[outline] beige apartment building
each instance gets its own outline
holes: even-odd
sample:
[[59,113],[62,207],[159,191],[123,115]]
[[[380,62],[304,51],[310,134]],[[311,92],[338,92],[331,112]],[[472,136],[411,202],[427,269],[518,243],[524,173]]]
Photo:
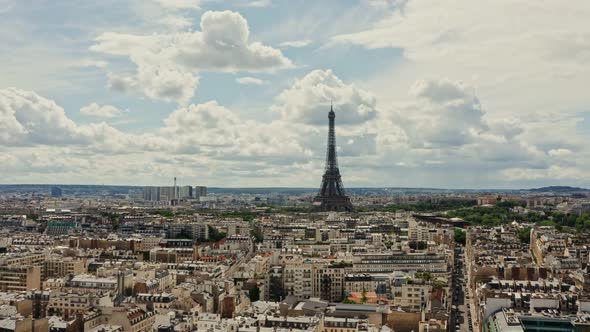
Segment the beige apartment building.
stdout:
[[41,283],[41,267],[37,266],[0,266],[0,291],[6,292],[17,291],[27,291],[35,289],[40,289]]
[[71,257],[52,257],[45,262],[44,279],[49,278],[57,278],[64,277],[70,274],[73,275],[82,274],[86,272],[85,265],[83,260],[75,259]]

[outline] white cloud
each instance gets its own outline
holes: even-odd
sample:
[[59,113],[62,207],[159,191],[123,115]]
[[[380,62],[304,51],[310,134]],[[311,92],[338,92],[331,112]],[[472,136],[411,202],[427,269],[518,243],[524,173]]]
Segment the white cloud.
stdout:
[[468,143],[483,132],[488,130],[488,126],[483,119],[484,113],[478,99],[474,96],[467,92],[468,88],[460,82],[454,82],[447,80],[420,80],[415,83],[411,90],[411,95],[417,98],[416,102],[407,105],[394,116],[394,122],[398,122],[408,136],[409,143],[415,147],[428,148],[439,148],[445,146],[460,146]]
[[0,145],[9,146],[16,146],[55,145],[59,146],[76,145],[92,146],[97,149],[115,151],[120,150],[122,146],[126,144],[124,134],[104,123],[93,123],[81,125],[76,123],[66,116],[65,111],[53,101],[45,98],[31,91],[10,88],[0,90]]
[[280,113],[283,119],[291,122],[318,125],[325,125],[327,115],[331,102],[334,106],[339,125],[353,125],[365,122],[374,118],[376,114],[376,99],[372,94],[351,84],[346,84],[333,74],[331,70],[314,70],[295,82],[290,88],[284,91],[276,98],[278,103],[273,106],[273,110]]
[[187,30],[192,27],[193,23],[191,20],[186,17],[177,15],[167,15],[160,19],[159,22],[160,23],[165,26],[175,31],[178,31]]
[[[190,178],[198,167],[200,176],[206,177],[214,184],[261,185],[269,181],[287,186],[301,184],[301,178],[305,178],[305,185],[317,185],[321,177],[325,151],[329,102],[333,98],[336,114],[338,151],[345,185],[388,185],[485,187],[519,183],[537,183],[553,179],[566,182],[584,174],[585,161],[589,160],[587,150],[557,142],[538,144],[529,133],[535,129],[515,119],[488,120],[488,113],[469,85],[449,79],[419,80],[413,84],[406,99],[396,107],[378,108],[376,100],[370,93],[342,81],[330,71],[311,71],[296,81],[279,96],[272,107],[280,116],[269,123],[243,119],[238,112],[213,101],[179,107],[166,118],[163,126],[140,134],[122,132],[104,123],[78,124],[67,117],[63,109],[53,102],[32,92],[12,89],[0,90],[0,148],[11,150],[9,158],[1,158],[0,172],[13,175],[11,181],[30,179],[66,179],[70,181],[152,184],[159,174],[178,174]],[[566,132],[576,125],[576,120],[566,123],[555,123],[555,127]],[[359,107],[371,108],[372,114],[359,113]],[[98,110],[103,106],[92,103],[87,109]],[[79,177],[79,173],[93,174],[88,178]],[[316,118],[318,122],[308,121],[307,117]]]
[[202,2],[203,1],[197,0],[153,0],[158,4],[159,4],[162,8],[172,10],[199,9]]
[[200,25],[202,31],[192,32],[174,32],[146,36],[108,32],[99,35],[90,50],[116,56],[127,56],[137,67],[137,73],[134,77],[115,74],[111,76],[109,85],[116,89],[128,91],[139,90],[152,99],[175,100],[184,103],[191,99],[198,82],[197,72],[204,70],[236,72],[243,71],[250,72],[271,71],[293,67],[293,63],[278,50],[257,42],[249,42],[249,28],[246,20],[238,13],[229,11],[217,12],[208,11],[202,15]]
[[10,88],[0,90],[0,144],[7,145],[52,144],[67,144],[85,142],[87,138],[74,122],[66,116],[64,110],[54,102],[44,98],[32,92]]
[[268,168],[276,164],[290,165],[295,161],[301,161],[310,156],[310,152],[296,139],[292,128],[280,121],[267,124],[242,119],[233,111],[219,104],[215,101],[210,101],[202,104],[192,104],[186,107],[182,107],[171,113],[169,117],[165,119],[165,126],[159,130],[158,135],[163,138],[167,138],[166,148],[177,154],[191,155],[198,154],[219,161],[228,162],[233,160],[235,168],[247,167],[249,163],[256,162],[263,168]]
[[128,93],[139,92],[138,82],[136,78],[128,75],[122,75],[113,73],[109,73],[108,76],[107,87],[115,91],[123,93]]
[[305,47],[311,44],[312,42],[312,40],[306,39],[304,40],[296,40],[283,42],[278,45],[282,48],[300,48]]
[[272,5],[273,4],[272,0],[244,0],[246,1],[242,1],[239,5],[243,7],[268,7]]
[[142,93],[152,99],[168,101],[175,101],[181,104],[186,104],[193,96],[199,82],[199,77],[187,72],[185,72],[173,67],[167,67],[163,65],[152,66],[151,64],[146,63],[138,67],[138,73],[134,76],[109,73],[107,86],[112,90],[124,93]]
[[559,158],[563,158],[570,157],[574,154],[573,153],[571,150],[563,148],[559,148],[557,149],[552,149],[548,151],[549,156]]
[[266,83],[265,81],[257,78],[251,77],[238,77],[240,78],[236,78],[236,82],[240,84],[251,85],[262,85]]
[[[367,87],[374,91],[385,104],[400,98],[398,91],[406,91],[409,84],[422,77],[448,77],[455,80],[462,80],[477,88],[477,93],[493,111],[493,116],[502,117],[511,114],[535,116],[540,113],[558,110],[569,112],[586,106],[584,84],[590,72],[587,62],[590,46],[590,27],[587,23],[587,18],[590,14],[590,3],[582,0],[570,1],[566,3],[549,1],[543,2],[532,0],[521,1],[516,4],[509,0],[485,2],[466,0],[454,0],[451,4],[434,0],[408,1],[401,10],[393,9],[388,17],[377,21],[368,29],[335,36],[331,42],[360,45],[369,49],[378,48],[398,48],[402,50],[405,61],[384,69],[368,82]],[[449,8],[461,8],[461,10],[449,10]]]
[[80,113],[88,116],[106,118],[113,118],[121,115],[121,111],[117,108],[111,105],[100,105],[96,103],[92,103],[86,106],[85,106],[80,109]]
[[168,101],[176,101],[182,104],[187,103],[193,96],[200,79],[193,74],[179,69],[173,66],[167,66],[164,64],[159,65],[150,63],[139,65],[138,70],[137,79],[142,90],[145,95],[153,99],[158,99]]

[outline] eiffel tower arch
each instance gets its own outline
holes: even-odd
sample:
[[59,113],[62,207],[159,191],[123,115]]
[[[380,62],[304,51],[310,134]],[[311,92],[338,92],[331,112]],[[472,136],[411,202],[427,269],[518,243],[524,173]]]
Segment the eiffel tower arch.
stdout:
[[314,199],[314,209],[317,211],[336,211],[351,212],[353,208],[350,198],[346,195],[339,170],[337,159],[335,131],[335,115],[332,106],[328,115],[329,123],[329,128],[327,149],[325,170],[318,195]]

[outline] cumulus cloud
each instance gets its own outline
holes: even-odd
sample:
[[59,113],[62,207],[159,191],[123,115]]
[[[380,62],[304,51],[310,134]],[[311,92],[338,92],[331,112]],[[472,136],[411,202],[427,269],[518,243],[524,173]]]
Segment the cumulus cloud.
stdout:
[[173,66],[157,65],[147,64],[140,65],[138,69],[137,80],[144,94],[153,99],[158,99],[168,101],[177,101],[183,104],[189,101],[193,96],[198,84],[199,78],[189,72],[182,71]]
[[200,104],[192,104],[186,107],[182,107],[171,113],[164,121],[165,125],[160,131],[161,137],[174,137],[170,144],[176,153],[195,153],[194,147],[198,147],[200,152],[214,158],[226,160],[249,160],[256,157],[259,161],[268,160],[279,160],[274,158],[281,156],[296,159],[310,154],[295,138],[292,128],[279,121],[268,124],[245,120],[241,118],[233,111],[221,105],[216,100]]
[[235,140],[237,133],[235,126],[240,122],[236,115],[226,108],[213,101],[196,105],[192,104],[187,107],[180,108],[172,113],[164,122],[166,126],[163,130],[167,134],[173,135],[180,138],[182,137],[189,138],[189,144],[209,146],[224,146],[231,145]]
[[410,90],[410,99],[399,105],[390,112],[382,114],[379,121],[380,131],[393,134],[385,134],[379,140],[385,150],[390,150],[393,146],[404,151],[410,160],[405,163],[414,164],[419,160],[436,160],[438,164],[453,164],[459,161],[473,165],[474,169],[486,167],[480,163],[494,163],[497,169],[516,164],[532,167],[547,167],[547,154],[533,144],[522,139],[521,134],[525,131],[522,125],[517,119],[489,120],[477,96],[472,94],[473,89],[462,82],[445,79],[438,80],[418,80]]
[[137,73],[133,76],[111,75],[109,85],[116,89],[128,91],[140,91],[151,99],[174,100],[185,103],[192,98],[198,82],[198,71],[252,72],[273,71],[293,67],[293,63],[278,50],[260,43],[249,41],[250,32],[247,21],[239,13],[228,11],[216,12],[208,11],[202,15],[200,25],[202,31],[172,32],[154,35],[137,35],[108,32],[99,35],[90,50],[116,56],[127,56],[137,67]]
[[44,98],[33,92],[10,88],[7,89],[0,89],[0,142],[4,145],[54,144],[69,144],[85,142],[88,138],[86,134],[71,120],[66,116],[64,110],[53,101]]
[[289,88],[284,91],[276,98],[277,102],[272,109],[279,113],[285,121],[316,125],[326,125],[327,112],[332,102],[336,113],[339,125],[350,125],[359,124],[373,119],[376,114],[376,99],[372,94],[351,84],[346,84],[333,74],[332,70],[314,70],[297,81]]
[[181,71],[172,67],[158,66],[152,66],[149,64],[140,65],[137,76],[109,73],[107,86],[114,91],[125,93],[141,93],[152,99],[168,101],[176,101],[181,104],[185,104],[194,96],[194,92],[198,85],[200,78],[188,72]]
[[136,78],[128,75],[124,75],[112,73],[109,73],[108,76],[107,87],[115,91],[123,93],[135,92],[139,92],[138,83]]
[[[134,135],[126,134],[103,122],[97,123],[79,124],[70,119],[66,114],[63,108],[58,105],[52,100],[43,97],[32,91],[10,88],[8,89],[0,89],[0,146],[12,147],[17,146],[29,147],[40,146],[83,146],[85,151],[116,153],[128,152],[132,149],[143,149],[153,142],[154,138],[147,137],[139,141]],[[91,104],[86,110],[100,109]]]
[[[257,177],[285,185],[294,185],[299,177],[310,178],[308,185],[314,185],[321,178],[327,134],[327,114],[331,98],[336,111],[338,153],[346,184],[388,185],[373,179],[393,178],[393,184],[443,186],[451,179],[465,186],[481,186],[481,173],[490,181],[505,183],[512,181],[540,181],[561,172],[559,179],[566,181],[583,174],[577,157],[588,160],[577,148],[557,143],[539,145],[528,137],[530,128],[515,119],[490,120],[486,111],[469,85],[450,79],[420,80],[415,82],[400,107],[380,109],[371,94],[341,80],[329,70],[311,72],[297,80],[279,96],[272,107],[280,116],[267,123],[242,118],[239,112],[214,101],[180,106],[166,117],[162,127],[139,134],[122,132],[104,123],[78,124],[67,117],[63,109],[53,102],[32,92],[13,89],[0,90],[0,147],[11,149],[11,158],[1,157],[0,170],[11,174],[34,173],[39,177],[81,179],[76,173],[95,168],[105,181],[144,181],[165,173],[194,175],[194,169],[216,181],[227,181],[227,174],[243,185]],[[92,103],[86,107],[94,112],[108,106]],[[370,108],[374,114],[359,112],[360,106]],[[318,113],[317,122],[307,120],[314,111]],[[299,98],[308,101],[296,103]],[[565,126],[557,122],[556,128]]]
[[[577,130],[577,111],[587,108],[587,94],[583,87],[590,73],[588,58],[590,27],[585,20],[590,13],[590,3],[583,1],[562,3],[527,0],[517,4],[503,0],[484,4],[467,0],[458,0],[453,4],[462,10],[448,11],[448,4],[433,0],[404,2],[402,6],[394,6],[387,17],[375,21],[372,27],[332,37],[332,45],[345,44],[361,45],[367,49],[384,48],[399,48],[403,55],[402,61],[382,70],[364,83],[363,87],[372,91],[378,98],[380,107],[392,110],[382,116],[380,123],[379,147],[393,153],[407,165],[418,165],[425,160],[440,160],[445,162],[437,166],[441,173],[451,177],[456,168],[482,182],[495,181],[508,184],[549,181],[560,172],[567,175],[559,178],[564,181],[583,174],[582,170],[589,157],[585,144],[588,139]],[[555,20],[555,12],[566,14],[567,19]],[[421,77],[448,78],[418,81]],[[487,173],[483,179],[476,171]],[[534,32],[525,27],[536,26]]]
[[117,108],[111,105],[100,105],[95,102],[81,108],[80,113],[88,116],[106,118],[113,118],[121,115],[121,111]]
[[251,77],[238,77],[240,78],[236,78],[236,82],[240,84],[249,85],[262,85],[266,83],[265,81],[257,78]]
[[192,26],[193,22],[188,18],[183,16],[177,15],[166,15],[159,20],[159,23],[173,30],[178,31],[187,30]]
[[409,142],[414,146],[418,147],[437,148],[443,146],[454,146],[467,144],[482,132],[489,129],[483,118],[484,114],[479,99],[467,92],[467,87],[460,82],[454,82],[447,80],[421,80],[416,82],[411,90],[411,95],[418,99],[414,102],[407,105],[395,116],[395,120],[401,124],[408,137]]
[[[369,86],[380,98],[381,102],[393,101],[400,97],[395,91],[406,91],[408,85],[419,77],[446,77],[465,80],[478,88],[478,94],[498,117],[513,114],[536,116],[540,113],[555,111],[570,112],[585,106],[585,91],[581,88],[590,74],[590,69],[587,65],[590,29],[586,19],[590,14],[590,3],[582,0],[563,3],[528,0],[515,4],[508,0],[493,1],[483,5],[478,1],[458,0],[453,5],[462,10],[449,10],[449,4],[434,0],[408,1],[401,10],[393,9],[388,16],[375,22],[372,27],[358,31],[334,36],[331,42],[360,45],[366,48],[397,48],[402,51],[405,61],[385,69],[371,79]],[[555,12],[563,13],[568,19],[555,20]],[[526,27],[536,26],[533,32]]]

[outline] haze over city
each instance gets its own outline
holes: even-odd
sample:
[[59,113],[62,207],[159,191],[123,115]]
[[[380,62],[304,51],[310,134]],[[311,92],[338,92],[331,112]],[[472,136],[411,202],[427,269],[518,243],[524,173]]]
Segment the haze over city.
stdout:
[[526,188],[554,185],[589,186],[589,105],[587,94],[590,55],[590,1],[430,1],[374,0],[286,1],[258,0],[212,1],[202,0],[78,1],[0,1],[0,171],[3,183],[170,185],[175,175],[180,182],[222,187],[318,187],[325,164],[327,128],[326,116],[332,101],[337,118],[336,130],[340,168],[347,187]]

